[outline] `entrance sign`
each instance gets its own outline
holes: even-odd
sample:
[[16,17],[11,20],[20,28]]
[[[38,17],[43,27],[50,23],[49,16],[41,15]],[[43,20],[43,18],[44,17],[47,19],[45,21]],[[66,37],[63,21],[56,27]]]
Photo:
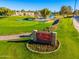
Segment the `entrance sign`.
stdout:
[[52,35],[48,33],[42,32],[37,32],[36,35],[36,39],[40,41],[46,41],[51,42],[52,40]]
[[43,32],[45,31],[41,32],[37,31],[33,31],[33,37],[34,41],[41,43],[45,43],[55,45],[56,43],[56,32]]

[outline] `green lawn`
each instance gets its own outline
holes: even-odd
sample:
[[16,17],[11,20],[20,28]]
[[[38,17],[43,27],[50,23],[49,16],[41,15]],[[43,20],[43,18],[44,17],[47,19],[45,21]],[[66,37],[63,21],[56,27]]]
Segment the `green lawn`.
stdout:
[[[71,19],[67,18],[65,19],[61,19],[61,21],[60,21],[58,29],[56,30],[57,32],[57,37],[58,35],[57,39],[61,42],[61,46],[59,50],[56,52],[49,54],[44,55],[33,53],[29,51],[28,50],[25,46],[26,43],[21,42],[17,43],[11,42],[1,41],[0,44],[0,59],[79,59],[79,34],[73,26],[72,21]],[[23,26],[18,25],[18,23],[16,23],[17,25],[17,27],[12,25],[11,27],[10,24],[8,29],[8,25],[3,24],[2,26],[5,27],[1,29],[3,30],[0,29],[0,30],[2,33],[4,29],[5,30],[4,34],[12,34],[10,33],[16,34],[17,31],[19,32],[22,31],[24,32],[24,28],[26,31],[29,31],[28,28],[31,29],[30,31],[34,29],[35,27],[35,29],[38,28],[38,29],[44,26],[45,25],[41,25],[43,24],[47,25],[48,27],[48,25],[44,23],[40,23],[32,21],[28,24],[29,25],[31,25],[31,26],[23,25],[24,23],[28,23],[26,22],[25,22],[21,25]],[[34,24],[38,24],[34,26],[33,24],[34,27],[32,27],[32,22]],[[14,31],[13,32],[11,30],[14,30],[14,27],[16,31],[16,32]],[[12,32],[7,32],[6,31],[6,30],[9,30]],[[5,22],[6,24],[8,23],[6,22]],[[3,23],[1,22],[0,22],[0,23]],[[12,27],[12,29],[10,28]],[[0,20],[1,21],[3,20]],[[23,27],[24,26],[26,27]]]
[[27,32],[32,32],[32,30],[37,29],[37,30],[41,30],[47,26],[51,25],[43,22],[29,21],[23,21],[22,19],[27,17],[21,16],[13,16],[15,17],[10,17],[0,18],[0,35],[6,35],[13,34],[17,34]]

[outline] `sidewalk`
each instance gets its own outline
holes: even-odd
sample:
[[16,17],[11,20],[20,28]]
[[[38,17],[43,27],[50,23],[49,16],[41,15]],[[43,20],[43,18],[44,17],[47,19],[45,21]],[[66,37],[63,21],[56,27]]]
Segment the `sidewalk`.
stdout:
[[79,22],[77,20],[73,19],[73,24],[77,31],[79,32]]
[[19,34],[13,35],[1,36],[0,35],[0,40],[11,40],[15,39],[19,39],[22,38],[18,36],[25,35],[30,35],[30,33],[22,33],[24,34]]

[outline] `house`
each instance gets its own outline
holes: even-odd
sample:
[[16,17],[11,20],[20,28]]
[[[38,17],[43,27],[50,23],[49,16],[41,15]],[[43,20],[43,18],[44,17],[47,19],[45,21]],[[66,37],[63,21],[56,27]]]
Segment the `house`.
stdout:
[[33,11],[23,11],[25,12],[20,11],[16,11],[14,15],[11,16],[30,16],[34,17],[35,15]]

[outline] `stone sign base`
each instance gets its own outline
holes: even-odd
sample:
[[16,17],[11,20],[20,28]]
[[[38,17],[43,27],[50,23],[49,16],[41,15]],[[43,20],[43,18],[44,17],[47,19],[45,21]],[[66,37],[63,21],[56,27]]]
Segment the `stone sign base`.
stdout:
[[44,44],[36,44],[34,43],[30,44],[32,43],[27,43],[26,45],[27,49],[31,51],[32,52],[38,53],[41,54],[46,54],[50,53],[55,52],[60,48],[60,43],[57,39],[57,42],[56,46],[50,45],[46,44],[48,45]]

